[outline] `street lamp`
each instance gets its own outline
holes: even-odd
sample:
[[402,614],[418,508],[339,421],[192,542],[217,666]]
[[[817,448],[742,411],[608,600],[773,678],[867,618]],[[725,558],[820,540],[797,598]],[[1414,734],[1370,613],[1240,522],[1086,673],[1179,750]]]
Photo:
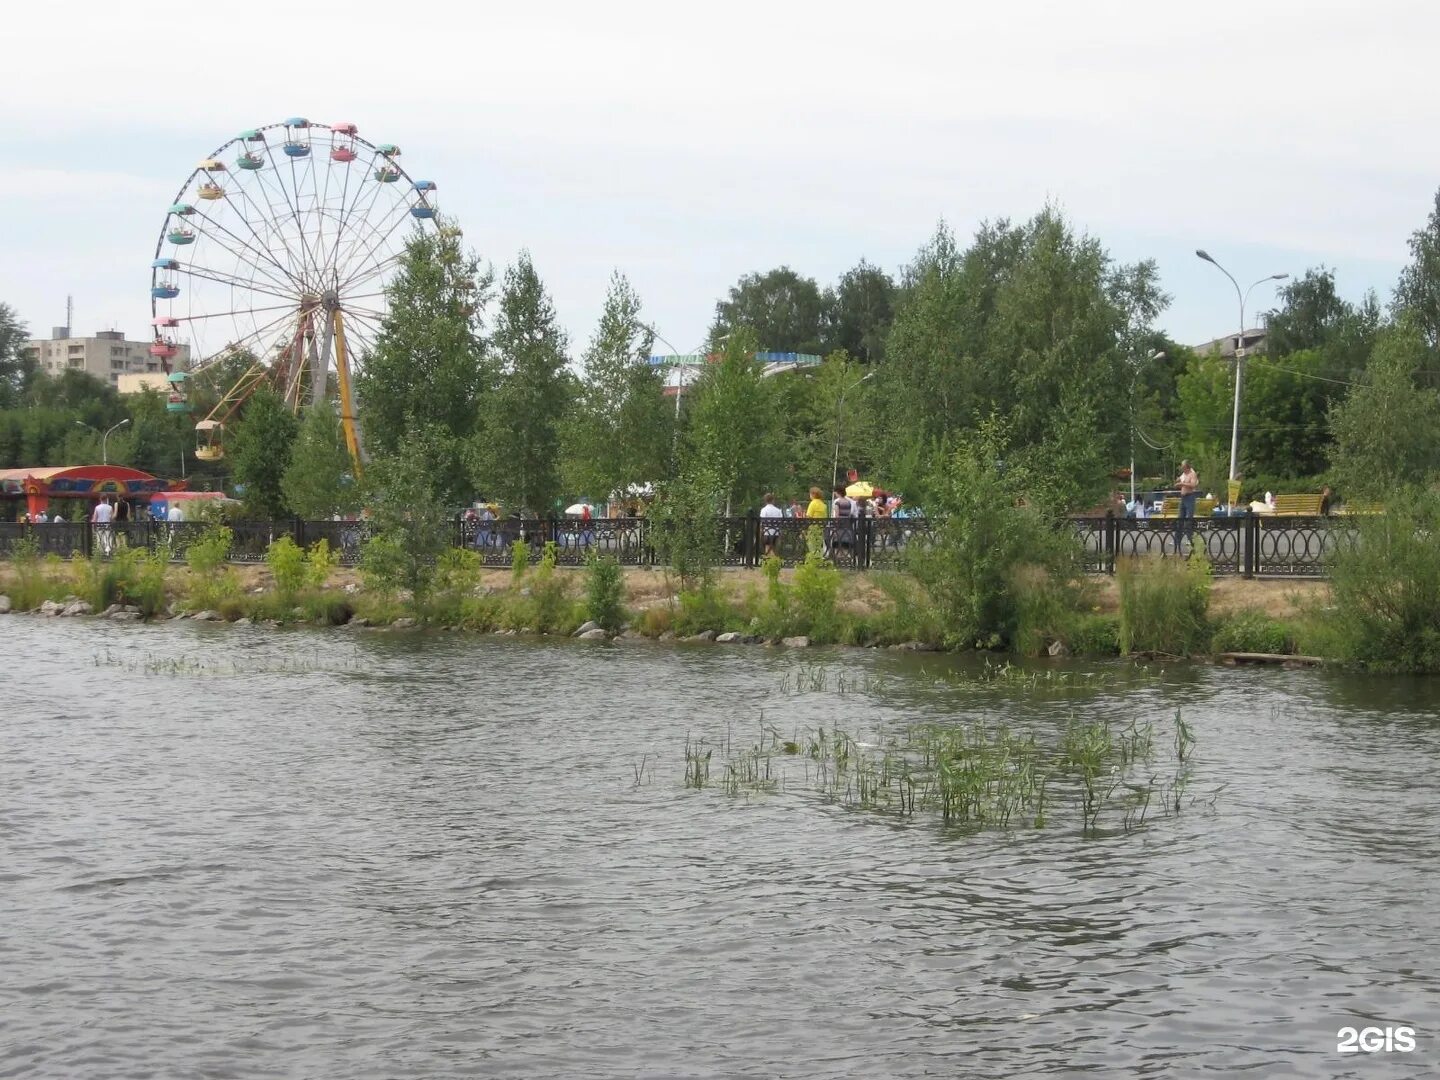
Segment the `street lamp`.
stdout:
[[[1232,487],[1237,478],[1239,435],[1239,421],[1243,379],[1243,363],[1247,351],[1244,346],[1245,324],[1245,309],[1250,292],[1257,286],[1266,282],[1284,280],[1290,277],[1288,273],[1272,274],[1255,281],[1243,292],[1233,275],[1203,249],[1197,249],[1195,253],[1199,258],[1216,266],[1231,282],[1235,289],[1240,306],[1240,326],[1236,344],[1235,386],[1229,478]],[[1231,494],[1226,503],[1233,502],[1235,496]]]
[[838,454],[840,445],[843,416],[843,407],[845,396],[848,392],[873,377],[876,372],[872,370],[858,380],[843,389],[840,394],[837,406],[837,419],[834,455],[832,462],[832,493],[838,484]]
[[[102,464],[108,465],[108,439],[109,435],[119,428],[131,422],[129,418],[126,418],[109,428],[102,436]],[[93,426],[77,420],[75,425],[97,430]]]
[[1136,503],[1136,476],[1135,453],[1136,427],[1135,416],[1135,392],[1144,363],[1148,363],[1168,358],[1164,350],[1157,350],[1136,366],[1132,381],[1130,392],[1130,504]]

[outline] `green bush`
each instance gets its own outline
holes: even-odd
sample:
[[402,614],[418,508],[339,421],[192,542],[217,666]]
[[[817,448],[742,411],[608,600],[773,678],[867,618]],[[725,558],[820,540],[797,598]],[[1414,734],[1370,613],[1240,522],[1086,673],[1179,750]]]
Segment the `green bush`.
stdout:
[[1188,559],[1124,559],[1116,563],[1120,600],[1119,643],[1122,653],[1149,652],[1185,656],[1204,651],[1208,644],[1209,628],[1206,616],[1211,582],[1210,564],[1201,555]]
[[1072,653],[1083,656],[1114,656],[1120,652],[1119,620],[1117,615],[1101,613],[1079,613],[1069,626],[1069,635],[1065,640]]
[[1342,656],[1376,670],[1418,673],[1440,673],[1440,504],[1440,495],[1428,491],[1396,493],[1385,500],[1386,514],[1355,519],[1358,541],[1339,550],[1331,562],[1332,607],[1324,614],[1324,623]]
[[683,591],[679,595],[679,610],[673,618],[673,629],[679,636],[688,636],[708,630],[718,633],[742,621],[730,608],[714,584],[706,584],[696,589]]
[[817,642],[832,642],[838,639],[839,625],[837,605],[841,573],[824,558],[822,533],[819,525],[810,526],[807,535],[807,555],[794,574],[794,599],[795,633],[805,634]]
[[233,531],[223,524],[212,523],[200,537],[188,546],[185,557],[187,564],[194,575],[202,577],[213,573],[223,565],[229,556],[233,541]]
[[520,539],[516,539],[510,544],[512,584],[517,585],[521,582],[529,565],[529,548],[526,542]]
[[1214,627],[1211,638],[1211,649],[1215,652],[1248,652],[1278,654],[1291,651],[1290,631],[1285,624],[1258,611],[1242,611],[1223,619]]
[[936,522],[931,547],[911,553],[906,563],[933,602],[941,624],[944,643],[954,647],[1000,648],[1013,643],[1020,628],[1020,602],[1016,592],[1017,574],[1021,566],[1032,566],[1054,577],[1057,589],[1065,589],[1074,578],[1079,548],[1074,536],[1040,507],[1021,498],[1030,481],[1022,469],[1003,465],[1006,451],[1004,426],[988,421],[937,467],[931,484]]
[[611,633],[618,632],[625,621],[623,572],[617,560],[611,557],[601,557],[592,553],[587,561],[586,574],[586,610],[589,618]]
[[424,608],[427,621],[444,626],[464,625],[468,620],[473,621],[474,612],[467,609],[467,602],[474,599],[474,593],[478,586],[483,568],[483,560],[477,551],[460,548],[451,548],[439,553],[431,589]]
[[939,616],[934,604],[917,581],[907,575],[891,571],[876,571],[871,579],[889,601],[889,606],[869,619],[869,628],[872,639],[881,644],[898,644],[915,641],[927,644],[939,644],[944,636]]
[[285,535],[271,542],[266,551],[265,560],[273,578],[278,592],[284,602],[292,601],[309,583],[304,549],[297,545],[290,536]]
[[11,549],[13,577],[6,589],[15,611],[26,611],[36,609],[49,597],[50,581],[40,558],[38,540],[32,535],[24,535]]
[[1015,610],[1015,628],[1011,641],[1012,648],[1024,656],[1038,656],[1047,651],[1051,643],[1058,641],[1078,652],[1074,640],[1079,632],[1078,625],[1084,617],[1085,589],[1073,582],[1060,579],[1056,574],[1042,566],[1023,564],[1013,570],[1010,586]]

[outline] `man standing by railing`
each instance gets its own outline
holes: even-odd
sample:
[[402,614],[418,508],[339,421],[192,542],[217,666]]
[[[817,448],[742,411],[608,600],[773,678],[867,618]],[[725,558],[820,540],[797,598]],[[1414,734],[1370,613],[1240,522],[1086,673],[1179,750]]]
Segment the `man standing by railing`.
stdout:
[[112,532],[113,510],[108,496],[103,496],[92,513],[91,520],[102,555],[108,558],[111,554],[113,549],[113,536]]
[[1176,545],[1176,553],[1179,554],[1181,541],[1191,541],[1193,537],[1196,500],[1199,483],[1198,476],[1188,459],[1181,461],[1181,471],[1176,481],[1180,496],[1177,524]]

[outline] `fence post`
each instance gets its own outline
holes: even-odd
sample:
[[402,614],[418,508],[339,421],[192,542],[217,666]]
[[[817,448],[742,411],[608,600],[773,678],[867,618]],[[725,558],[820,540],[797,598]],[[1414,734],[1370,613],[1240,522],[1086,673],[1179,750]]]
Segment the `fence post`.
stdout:
[[1253,578],[1258,569],[1259,561],[1259,534],[1260,520],[1258,516],[1251,514],[1242,519],[1243,550],[1242,571],[1242,576],[1247,579]]

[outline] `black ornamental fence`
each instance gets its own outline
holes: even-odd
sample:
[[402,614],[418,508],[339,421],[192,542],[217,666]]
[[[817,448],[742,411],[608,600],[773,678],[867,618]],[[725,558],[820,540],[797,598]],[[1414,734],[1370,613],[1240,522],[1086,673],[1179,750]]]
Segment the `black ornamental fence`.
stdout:
[[[1356,540],[1354,524],[1343,519],[1303,517],[1259,517],[1133,520],[1114,517],[1071,518],[1087,572],[1111,574],[1123,557],[1174,558],[1203,553],[1217,575],[1322,577],[1335,550]],[[900,568],[907,553],[926,548],[933,543],[932,522],[923,518],[806,519],[745,517],[714,518],[714,548],[723,567],[757,567],[770,551],[792,567],[805,558],[811,528],[818,525],[823,556],[840,568],[862,570]],[[520,541],[528,561],[538,562],[550,542],[561,565],[582,565],[593,555],[614,558],[624,566],[661,565],[651,521],[632,517],[584,521],[572,518],[475,520],[455,519],[449,524],[451,545],[475,551],[487,567],[511,566],[515,543]],[[42,556],[75,557],[108,556],[121,547],[150,551],[166,548],[177,561],[208,528],[205,523],[138,520],[109,524],[0,522],[0,557],[8,557],[20,543],[31,541]],[[306,547],[324,538],[342,565],[355,566],[372,528],[366,521],[286,521],[232,522],[231,562],[261,563],[271,543],[285,536]]]

